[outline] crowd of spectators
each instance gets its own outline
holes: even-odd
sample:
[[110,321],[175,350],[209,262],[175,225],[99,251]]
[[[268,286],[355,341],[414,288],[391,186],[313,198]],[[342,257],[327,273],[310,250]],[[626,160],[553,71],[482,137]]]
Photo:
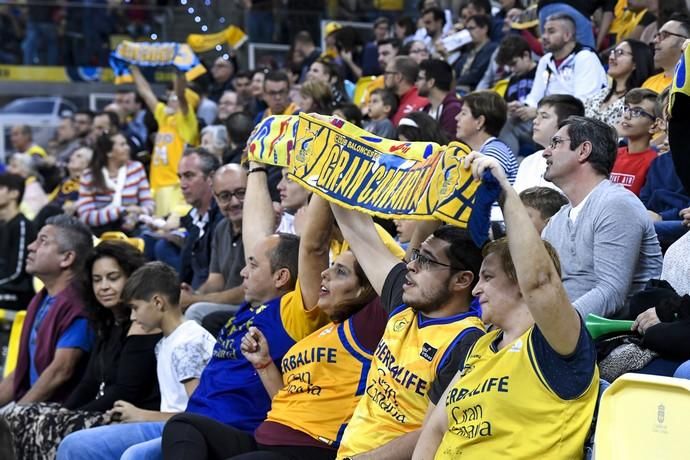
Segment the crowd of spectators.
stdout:
[[[403,6],[383,7],[370,20],[375,41],[359,44],[352,29],[335,22],[327,25],[327,49],[321,50],[306,22],[295,22],[288,62],[243,70],[233,57],[214,57],[207,80],[187,81],[179,71],[164,94],[156,94],[139,68],[131,65],[134,84],[120,86],[113,101],[97,114],[84,109],[62,119],[54,140],[42,146],[34,142],[29,126],[12,127],[12,150],[0,176],[0,308],[27,311],[15,370],[0,383],[0,427],[9,430],[17,459],[157,458],[320,459],[454,458],[503,451],[525,458],[574,458],[584,455],[600,385],[630,371],[689,378],[690,361],[687,245],[690,241],[689,97],[679,94],[669,103],[672,75],[690,35],[690,17],[680,3],[672,16],[660,1],[627,1],[627,8],[614,8],[617,2],[538,1],[539,25],[526,29],[519,18],[529,6],[518,1],[465,0],[456,5],[425,0],[414,18],[398,15]],[[251,132],[265,117],[303,112],[338,116],[376,135],[405,142],[465,143],[473,152],[463,161],[477,179],[492,174],[503,194],[492,207],[490,241],[478,249],[465,230],[433,222],[387,221],[328,203],[291,180],[287,169],[248,161],[245,147]],[[594,343],[584,326],[588,315],[633,320],[632,330]],[[251,18],[267,28],[272,9],[253,1]]]

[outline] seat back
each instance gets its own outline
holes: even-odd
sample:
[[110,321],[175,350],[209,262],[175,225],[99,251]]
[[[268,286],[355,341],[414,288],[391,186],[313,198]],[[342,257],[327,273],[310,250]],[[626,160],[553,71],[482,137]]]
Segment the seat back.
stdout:
[[125,233],[117,231],[109,231],[103,233],[100,238],[100,241],[112,241],[114,240],[123,241],[130,244],[136,248],[141,252],[144,252],[145,241],[141,238],[133,237],[128,237]]
[[6,358],[3,370],[3,377],[7,377],[15,368],[17,363],[20,346],[21,336],[23,326],[26,315],[26,311],[17,311],[11,328]]
[[690,437],[690,380],[630,373],[620,377],[603,393],[600,404],[595,435],[594,456],[596,460],[624,459],[628,460],[657,459],[671,460],[688,458],[687,442]]

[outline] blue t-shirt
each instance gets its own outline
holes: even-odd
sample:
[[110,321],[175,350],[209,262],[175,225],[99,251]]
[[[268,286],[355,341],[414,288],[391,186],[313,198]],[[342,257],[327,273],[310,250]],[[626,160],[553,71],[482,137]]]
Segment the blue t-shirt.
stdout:
[[[76,318],[63,333],[58,340],[56,348],[78,348],[83,350],[88,353],[91,349],[94,341],[94,336],[85,318]],[[36,347],[38,336],[38,331],[41,325],[54,303],[55,297],[47,295],[42,301],[32,325],[29,343],[30,375],[30,385],[33,386],[40,376],[35,365],[35,359]]]
[[240,349],[241,340],[250,326],[255,326],[264,334],[269,344],[271,357],[278,366],[282,356],[297,342],[288,334],[281,312],[281,301],[285,296],[254,308],[246,302],[221,331],[213,351],[213,355],[200,377],[199,385],[190,398],[186,410],[192,413],[203,415],[247,432],[253,432],[265,418],[270,406],[270,399],[255,369],[243,356]]

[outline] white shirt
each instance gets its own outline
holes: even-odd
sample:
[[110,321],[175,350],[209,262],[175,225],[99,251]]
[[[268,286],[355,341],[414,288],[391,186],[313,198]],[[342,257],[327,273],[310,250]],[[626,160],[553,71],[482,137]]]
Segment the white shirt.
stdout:
[[286,212],[283,212],[280,223],[275,233],[281,233],[296,234],[294,223],[294,219],[295,220],[294,216]]
[[569,213],[569,217],[572,222],[574,223],[581,212],[585,204],[590,196],[594,190],[593,188],[593,190],[589,192],[581,202],[576,206],[572,207]]
[[529,188],[538,186],[543,187],[548,187],[560,191],[560,189],[551,182],[544,179],[544,175],[546,170],[547,164],[546,159],[542,156],[543,150],[540,150],[528,156],[520,163],[514,185],[515,190],[519,193]]
[[188,398],[183,382],[195,378],[199,378],[205,366],[211,358],[216,339],[205,329],[194,321],[185,321],[168,336],[160,340],[156,346],[155,351],[157,359],[157,369],[161,398],[161,412],[182,412],[186,409]]
[[682,296],[690,293],[690,262],[687,257],[690,252],[690,232],[688,232],[669,247],[664,256],[661,277],[661,279],[668,281],[677,293]]
[[607,75],[596,54],[589,49],[584,48],[567,56],[558,68],[556,66],[551,53],[547,53],[539,60],[532,88],[524,103],[536,108],[540,100],[545,96],[553,94],[568,94],[576,97],[583,101],[607,85]]

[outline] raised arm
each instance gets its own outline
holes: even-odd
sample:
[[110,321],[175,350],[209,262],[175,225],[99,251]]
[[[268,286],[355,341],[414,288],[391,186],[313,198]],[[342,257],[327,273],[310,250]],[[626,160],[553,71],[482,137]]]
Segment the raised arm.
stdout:
[[484,171],[490,171],[498,181],[502,189],[502,208],[505,221],[509,249],[514,266],[520,291],[533,318],[551,347],[561,355],[566,356],[575,351],[579,337],[581,324],[580,318],[568,298],[558,273],[545,247],[516,191],[510,185],[501,166],[495,159],[474,152],[465,159],[465,165],[471,164],[473,173],[476,178],[482,177]]
[[155,113],[155,109],[158,101],[149,84],[142,74],[138,66],[132,64],[129,69],[133,77],[136,88],[138,93],[144,101],[149,110],[153,113]]
[[185,74],[177,70],[174,82],[174,90],[177,97],[180,109],[183,115],[187,115],[190,108],[185,94],[187,85]]
[[299,277],[304,307],[311,308],[317,305],[320,289],[322,271],[328,268],[329,258],[329,247],[334,219],[328,202],[314,193],[307,208],[307,213],[300,239],[299,256]]
[[274,233],[275,223],[275,216],[268,188],[267,174],[264,165],[254,162],[250,162],[245,198],[243,206],[242,233],[243,243],[245,250],[245,254],[250,254],[258,242],[270,235]]
[[345,240],[349,243],[350,247],[378,296],[382,294],[384,283],[391,270],[401,261],[392,254],[378,236],[373,220],[370,216],[343,208],[331,202],[331,208]]

